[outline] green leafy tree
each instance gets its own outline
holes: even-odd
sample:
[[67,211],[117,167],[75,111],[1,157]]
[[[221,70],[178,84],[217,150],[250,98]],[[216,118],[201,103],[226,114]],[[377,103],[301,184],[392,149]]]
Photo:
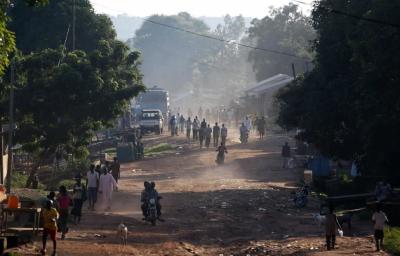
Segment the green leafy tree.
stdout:
[[[189,84],[192,80],[192,72],[194,63],[205,54],[208,48],[209,39],[203,38],[187,33],[169,28],[145,21],[140,29],[136,31],[135,37],[133,40],[133,48],[141,51],[143,56],[142,70],[145,76],[145,83],[151,85],[156,85],[168,89],[178,90]],[[152,15],[149,20],[203,34],[209,34],[209,27],[202,21],[192,17],[187,13],[180,13],[177,15],[168,16],[160,15]]]
[[[241,16],[233,17],[226,15],[222,24],[219,24],[215,30],[211,32],[213,37],[220,38],[229,41],[229,43],[224,43],[214,40],[210,42],[208,51],[195,65],[195,69],[198,73],[198,77],[193,81],[195,89],[204,89],[203,92],[199,92],[199,104],[209,101],[212,105],[219,105],[230,102],[231,98],[236,98],[239,93],[243,90],[245,86],[254,82],[254,74],[251,69],[251,66],[247,60],[249,49],[238,46],[237,43],[250,44],[246,32],[245,19]],[[210,97],[204,91],[211,92],[215,98],[214,102],[210,102]]]
[[[73,11],[73,0],[52,0],[46,5],[39,6],[36,8],[31,8],[22,0],[16,0],[13,7],[9,11],[11,20],[8,28],[16,34],[16,47],[25,54],[50,48],[57,48],[64,43],[67,37],[66,46],[67,50],[72,50],[72,33]],[[75,0],[76,26],[75,36],[76,48],[87,52],[95,49],[99,40],[113,40],[116,34],[113,28],[111,20],[105,15],[95,13],[93,8],[88,0]]]
[[[14,52],[15,48],[15,35],[7,26],[7,24],[10,19],[7,13],[10,7],[11,2],[6,0],[2,0],[4,1],[0,1],[0,76],[2,76],[5,70],[9,64],[9,56]],[[41,6],[49,2],[46,0],[25,0],[24,3],[25,5],[34,6]]]
[[253,68],[256,73],[257,80],[263,80],[279,73],[288,74],[292,74],[291,63],[295,64],[297,73],[304,73],[307,69],[307,59],[311,59],[311,52],[310,41],[315,39],[315,33],[313,29],[309,18],[301,13],[297,5],[290,4],[276,9],[271,8],[269,15],[260,20],[256,19],[252,21],[252,25],[249,30],[249,37],[254,42],[257,47],[269,49],[276,51],[282,52],[301,57],[299,58],[256,50],[252,50],[249,55],[249,59],[253,64]]
[[94,131],[104,126],[109,126],[113,124],[115,118],[123,114],[127,107],[130,99],[138,94],[144,88],[141,82],[141,76],[138,68],[140,55],[136,52],[128,53],[127,46],[118,41],[111,42],[107,41],[100,41],[98,49],[89,54],[78,50],[67,54],[59,66],[58,61],[63,55],[62,50],[48,49],[22,57],[16,65],[20,69],[15,97],[16,107],[16,122],[18,126],[16,133],[16,142],[22,144],[26,151],[39,153],[41,159],[47,159],[54,154],[60,146],[70,153],[77,153],[90,143]]
[[[395,1],[347,1],[343,0],[337,1],[322,0],[318,3],[313,11],[313,25],[317,32],[317,39],[315,43],[316,57],[314,70],[300,78],[279,93],[278,100],[280,106],[279,123],[288,129],[297,127],[305,130],[301,135],[303,139],[312,143],[324,154],[328,156],[356,160],[362,172],[372,174],[395,176],[397,172],[398,147],[400,140],[398,133],[400,122],[399,108],[400,104],[399,75],[400,58],[398,48],[400,44],[400,28],[389,24],[400,24],[400,4]],[[366,19],[379,20],[379,24]]]

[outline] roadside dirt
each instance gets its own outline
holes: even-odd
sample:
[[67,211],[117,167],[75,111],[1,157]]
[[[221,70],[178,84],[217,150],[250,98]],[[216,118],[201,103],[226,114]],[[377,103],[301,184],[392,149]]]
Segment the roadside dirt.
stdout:
[[[287,138],[283,136],[269,136],[262,142],[253,137],[248,144],[242,145],[234,141],[229,142],[225,166],[217,166],[214,161],[216,154],[215,149],[199,149],[198,144],[191,144],[182,136],[172,138],[166,135],[160,137],[152,137],[145,139],[152,144],[166,142],[178,145],[176,152],[137,162],[122,165],[122,176],[119,186],[119,191],[113,194],[113,206],[110,212],[100,211],[90,212],[85,209],[81,224],[77,226],[70,224],[70,232],[66,240],[58,242],[59,255],[158,255],[173,256],[196,255],[238,256],[257,255],[388,255],[384,253],[375,253],[369,224],[355,220],[352,231],[345,230],[345,237],[337,239],[338,248],[334,251],[327,252],[324,248],[323,228],[317,226],[311,214],[317,213],[319,204],[316,199],[310,199],[308,206],[303,209],[296,209],[291,201],[291,193],[300,179],[300,170],[285,170],[281,169],[280,147]],[[162,195],[163,215],[165,222],[152,226],[142,221],[139,199],[144,180],[156,181],[158,191]],[[117,226],[122,220],[129,228],[128,246],[121,246],[116,236]],[[18,249],[22,255],[37,255],[39,242]]]

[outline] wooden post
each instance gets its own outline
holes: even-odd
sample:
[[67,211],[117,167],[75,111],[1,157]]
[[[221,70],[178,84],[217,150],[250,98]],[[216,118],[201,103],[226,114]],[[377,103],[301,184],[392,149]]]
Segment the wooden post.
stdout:
[[295,66],[293,62],[291,66],[292,68],[292,72],[294,80],[296,77],[296,75]]
[[13,141],[14,121],[14,110],[13,112],[14,104],[14,59],[12,59],[11,64],[11,76],[9,106],[9,117],[8,138],[8,148],[7,175],[7,182],[6,193],[10,193],[11,192],[12,172],[13,150],[12,152],[13,145]]

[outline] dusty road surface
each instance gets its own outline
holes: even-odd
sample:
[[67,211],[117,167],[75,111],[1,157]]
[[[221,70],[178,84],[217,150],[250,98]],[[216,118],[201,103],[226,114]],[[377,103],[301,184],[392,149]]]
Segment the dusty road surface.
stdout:
[[[100,207],[94,212],[85,211],[81,224],[77,226],[71,225],[67,239],[59,242],[59,255],[161,255],[165,256],[214,255],[219,256],[236,255],[387,255],[383,253],[374,253],[370,227],[356,220],[352,231],[345,230],[345,237],[338,239],[338,248],[334,251],[326,252],[324,248],[323,229],[315,224],[311,214],[318,212],[318,201],[311,199],[307,207],[303,209],[295,209],[289,195],[300,179],[300,170],[281,170],[280,148],[286,138],[282,136],[269,136],[263,142],[253,138],[248,144],[244,145],[229,140],[225,166],[217,166],[214,161],[216,153],[214,149],[200,149],[197,145],[189,144],[183,136],[171,138],[165,135],[160,138],[148,138],[147,143],[169,142],[177,146],[176,150],[163,155],[137,162],[122,165],[122,177],[119,184],[119,191],[114,193],[114,199],[111,211],[105,213]],[[139,198],[145,180],[155,181],[162,196],[163,214],[165,221],[154,226],[143,222],[140,209]],[[122,220],[129,228],[128,246],[121,246],[116,236],[116,228]],[[37,255],[39,244],[35,243],[19,250],[26,255]]]

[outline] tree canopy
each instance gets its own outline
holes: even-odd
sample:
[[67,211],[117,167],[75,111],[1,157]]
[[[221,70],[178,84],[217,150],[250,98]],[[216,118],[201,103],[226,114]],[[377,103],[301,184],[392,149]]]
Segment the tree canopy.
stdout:
[[[15,121],[18,127],[16,131],[16,143],[20,143],[28,151],[44,152],[48,155],[54,152],[58,146],[64,146],[70,153],[88,144],[93,132],[101,127],[112,124],[127,109],[129,100],[143,90],[142,76],[139,70],[140,56],[139,52],[129,52],[129,48],[123,43],[115,39],[115,34],[110,19],[105,16],[95,14],[89,2],[85,0],[76,0],[76,9],[77,31],[76,46],[77,50],[71,51],[71,45],[67,43],[67,50],[63,46],[67,29],[72,17],[72,2],[55,0],[45,6],[41,6],[31,9],[22,1],[16,1],[14,7],[10,11],[12,19],[9,27],[16,31],[17,45],[20,51],[15,60],[16,73],[15,94]],[[8,106],[9,72],[6,73],[0,89],[0,112],[2,117],[8,117]]]
[[67,54],[62,64],[58,65],[59,60],[63,54],[61,50],[53,49],[48,49],[22,57],[17,64],[20,69],[16,93],[16,120],[19,127],[16,134],[17,141],[30,150],[45,149],[53,152],[58,145],[64,145],[71,149],[75,149],[88,144],[91,137],[91,132],[98,129],[104,125],[108,125],[123,112],[130,99],[143,89],[140,75],[137,68],[139,55],[134,52],[127,55],[127,46],[115,40],[112,45],[107,41],[99,41],[97,50],[90,54],[78,50]]
[[[141,51],[144,56],[142,66],[146,84],[158,86],[169,89],[179,89],[191,82],[193,66],[205,53],[208,49],[207,45],[210,43],[209,39],[203,38],[187,33],[169,28],[145,21],[140,29],[136,31],[135,37],[133,40],[133,48]],[[180,13],[177,15],[168,16],[160,15],[149,16],[149,20],[203,34],[209,33],[209,27],[202,21],[194,18],[187,13]]]
[[[0,1],[0,76],[2,76],[9,63],[9,56],[14,52],[15,48],[15,35],[7,26],[10,19],[7,12],[12,5],[10,1]],[[26,0],[22,2],[28,6],[32,7],[33,6],[41,6],[48,3],[48,0]]]
[[256,50],[252,50],[249,55],[249,59],[253,64],[253,68],[256,73],[256,77],[259,81],[280,73],[291,75],[292,73],[291,64],[294,63],[298,73],[304,73],[307,69],[307,64],[312,58],[310,43],[315,37],[315,33],[313,29],[309,18],[301,13],[297,5],[290,4],[280,8],[271,8],[269,15],[260,20],[256,19],[252,21],[252,25],[249,30],[249,36],[258,48],[264,48],[287,53],[293,55],[300,57],[299,58]]
[[[400,58],[398,48],[400,44],[400,28],[383,23],[400,24],[400,4],[396,1],[372,1],[342,0],[334,1],[322,0],[315,7],[313,11],[313,25],[317,32],[317,39],[314,44],[316,53],[315,68],[304,76],[299,78],[278,94],[277,98],[281,108],[278,122],[287,129],[296,128],[303,129],[301,137],[305,140],[314,144],[324,154],[328,156],[356,160],[361,170],[366,173],[395,174],[400,138],[397,132],[400,126],[400,75],[398,71],[400,64]],[[368,21],[364,18],[382,21],[380,24]],[[347,15],[339,14],[330,10],[337,10]]]
[[[22,0],[15,0],[13,8],[10,9],[10,22],[9,27],[16,35],[16,47],[25,54],[29,54],[30,52],[42,50],[48,48],[57,48],[63,44],[67,37],[66,46],[67,50],[72,50],[72,28],[73,6],[73,0],[51,0],[48,4],[35,8],[31,8]],[[91,51],[95,49],[99,40],[111,40],[115,39],[116,34],[113,28],[111,20],[105,15],[95,13],[93,8],[88,0],[75,0],[76,28],[75,36],[76,38],[76,49],[87,51]]]

